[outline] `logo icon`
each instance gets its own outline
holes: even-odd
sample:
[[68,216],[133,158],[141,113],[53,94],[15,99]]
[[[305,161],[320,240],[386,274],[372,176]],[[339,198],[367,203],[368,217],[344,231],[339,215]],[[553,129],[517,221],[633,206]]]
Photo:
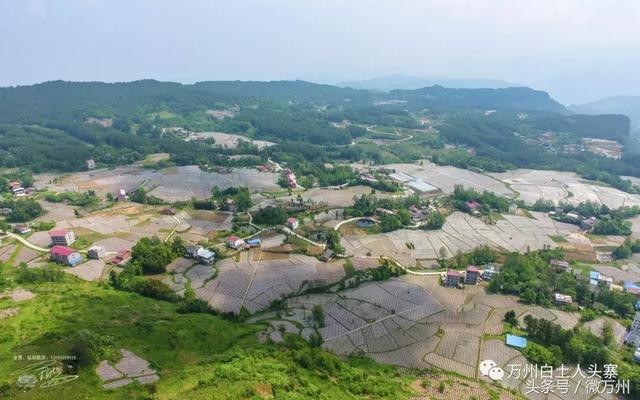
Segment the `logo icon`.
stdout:
[[488,359],[480,362],[479,366],[479,370],[482,376],[488,376],[490,379],[495,381],[502,380],[505,374],[503,369],[499,367],[495,361]]

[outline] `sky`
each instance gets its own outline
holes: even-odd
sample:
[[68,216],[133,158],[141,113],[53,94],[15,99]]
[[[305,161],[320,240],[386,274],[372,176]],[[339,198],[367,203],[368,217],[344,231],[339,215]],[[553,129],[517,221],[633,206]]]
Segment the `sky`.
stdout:
[[58,79],[78,81],[126,81],[147,78],[185,82],[208,80],[269,80],[300,79],[326,83],[372,78],[396,73],[429,77],[501,79],[547,91],[564,104],[582,103],[616,95],[640,95],[640,1],[628,0],[324,0],[0,0],[0,86],[23,85]]

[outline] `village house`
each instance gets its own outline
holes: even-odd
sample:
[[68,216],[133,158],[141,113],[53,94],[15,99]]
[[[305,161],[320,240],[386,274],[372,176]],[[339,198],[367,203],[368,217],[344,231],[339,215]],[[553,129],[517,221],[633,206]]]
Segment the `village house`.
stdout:
[[250,246],[251,248],[258,247],[261,245],[261,239],[257,238],[253,238],[255,239],[250,239],[246,241],[246,244]]
[[395,213],[394,211],[378,207],[380,208],[376,208],[376,210],[375,210],[378,215],[386,214],[387,215],[395,215]]
[[581,229],[586,231],[590,230],[594,227],[597,222],[597,220],[595,217],[591,217],[582,221],[581,220],[580,227]]
[[53,247],[58,245],[63,246],[69,246],[75,242],[76,238],[74,232],[70,230],[59,229],[57,230],[53,230],[49,232],[49,234]]
[[87,254],[90,259],[100,259],[104,257],[106,255],[104,247],[98,246],[93,246],[88,249]]
[[566,214],[566,217],[572,219],[580,221],[581,219],[579,215],[577,213],[573,212],[570,212]]
[[468,208],[472,214],[476,214],[479,213],[480,204],[478,202],[470,200],[465,203]]
[[187,245],[186,248],[185,256],[191,258],[195,259],[199,262],[204,264],[211,265],[214,261],[215,257],[215,253],[198,245]]
[[87,160],[86,159],[86,163],[87,169],[92,170],[90,169],[95,169],[96,165],[95,160],[91,159]]
[[74,266],[82,261],[80,254],[75,250],[65,246],[56,245],[51,248],[50,253],[51,259],[55,262],[70,266]]
[[624,291],[628,292],[635,295],[635,296],[640,297],[640,286],[635,283],[636,282],[628,281],[624,281],[623,283],[623,287]]
[[123,201],[127,201],[129,198],[129,197],[124,189],[120,189],[116,195],[115,198],[115,200],[119,202]]
[[285,168],[282,172],[283,172],[284,177],[289,187],[294,189],[299,187],[298,186],[298,185],[295,174],[289,168]]
[[552,269],[556,272],[570,272],[572,271],[572,267],[570,266],[569,262],[563,260],[551,259],[550,261],[550,265]]
[[298,228],[299,226],[299,222],[297,218],[291,217],[287,219],[287,225],[290,229],[294,230]]
[[461,276],[460,272],[456,271],[452,269],[448,269],[448,270],[445,276],[445,286],[450,287],[458,287],[460,283]]
[[9,215],[12,211],[12,209],[8,208],[0,208],[0,215]]
[[244,240],[234,235],[227,237],[227,246],[233,249],[239,250],[248,247]]
[[475,266],[468,266],[466,270],[465,279],[465,284],[469,284],[474,285],[478,283],[479,277],[479,269]]
[[238,210],[237,209],[235,202],[232,198],[227,198],[224,200],[225,210],[234,213]]
[[32,233],[32,230],[28,225],[24,224],[17,224],[13,226],[13,232],[17,234],[26,235]]
[[482,275],[483,280],[484,280],[488,281],[493,279],[500,271],[499,266],[494,264],[487,264],[484,269]]
[[624,344],[631,344],[635,346],[640,346],[640,311],[636,311],[634,319],[628,332],[624,340]]
[[572,304],[572,298],[571,296],[559,293],[554,293],[554,301],[556,305],[571,304]]
[[321,254],[320,259],[320,260],[324,262],[328,262],[333,258],[334,254],[334,253],[332,250],[328,249]]

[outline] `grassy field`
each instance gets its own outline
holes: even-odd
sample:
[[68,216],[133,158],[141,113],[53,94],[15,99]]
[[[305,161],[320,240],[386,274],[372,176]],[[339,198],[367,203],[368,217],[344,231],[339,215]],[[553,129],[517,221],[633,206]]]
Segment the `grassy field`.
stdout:
[[[105,286],[81,281],[65,275],[64,281],[21,285],[37,294],[34,299],[19,303],[6,299],[0,300],[0,309],[19,308],[19,315],[0,320],[0,397],[16,399],[173,399],[177,398],[204,399],[280,398],[284,399],[303,398],[337,399],[348,398],[405,398],[409,396],[411,377],[399,377],[392,368],[361,359],[343,360],[309,345],[298,338],[288,337],[285,344],[259,343],[256,333],[264,327],[260,325],[243,325],[208,314],[178,314],[176,304],[145,298],[136,294],[118,291]],[[75,354],[78,348],[86,348],[85,365],[80,367],[77,380],[46,388],[37,387],[25,392],[18,390],[11,372],[27,363],[13,360],[16,355],[44,354],[49,356]],[[95,373],[96,363],[106,359],[117,363],[120,348],[129,350],[148,361],[162,378],[154,384],[145,386],[135,384],[109,391],[103,390],[101,381]],[[11,287],[15,273],[13,267],[5,267],[3,274]]]

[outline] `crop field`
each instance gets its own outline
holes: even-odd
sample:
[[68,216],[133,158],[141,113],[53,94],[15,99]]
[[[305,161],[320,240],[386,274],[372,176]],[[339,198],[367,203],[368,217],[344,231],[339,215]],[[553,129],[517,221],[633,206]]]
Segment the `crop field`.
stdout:
[[495,178],[509,184],[511,188],[519,193],[519,198],[531,205],[540,198],[552,200],[557,203],[563,201],[573,204],[577,204],[588,200],[607,205],[611,208],[617,208],[624,206],[640,205],[640,195],[626,193],[614,188],[604,186],[597,183],[583,180],[573,173],[569,172],[530,170],[523,169],[502,173],[490,174]]
[[90,281],[98,281],[102,279],[104,274],[105,266],[105,262],[102,260],[90,260],[79,265],[72,267],[63,269],[63,271],[73,275],[83,280]]
[[[444,249],[447,257],[452,257],[459,252],[468,252],[481,245],[488,245],[494,248],[509,251],[518,251],[523,252],[529,249],[542,249],[545,245],[557,248],[557,244],[549,236],[562,235],[578,228],[567,224],[556,223],[547,218],[533,219],[518,216],[506,215],[494,225],[488,225],[478,219],[462,213],[456,212],[448,217],[446,222],[442,229],[433,231],[411,230],[400,230],[383,234],[365,235],[344,235],[341,242],[349,255],[376,257],[383,255],[395,258],[399,261],[415,265],[415,260],[430,259],[435,259],[439,257],[440,249]],[[414,245],[415,249],[408,249],[407,243]]]
[[57,183],[48,184],[53,180],[52,175],[36,176],[38,184],[46,187],[52,191],[81,191],[93,190],[100,196],[104,196],[108,193],[116,194],[122,188],[128,193],[143,185],[153,195],[167,201],[185,201],[194,197],[201,199],[209,197],[212,187],[217,186],[224,189],[234,186],[247,186],[253,191],[275,191],[281,188],[276,184],[277,174],[269,173],[262,173],[254,169],[242,168],[233,169],[230,173],[216,173],[204,171],[197,166],[189,166],[173,167],[160,170],[152,170],[133,165],[108,169],[103,169],[57,177]]
[[[333,189],[313,188],[301,193],[300,194],[305,201],[308,200],[318,203],[322,202],[331,207],[339,207],[344,208],[352,205],[354,201],[354,197],[360,197],[361,195],[371,193],[372,189],[366,186],[353,186],[341,189],[331,190]],[[393,197],[395,195],[382,193],[377,191],[376,193],[376,197],[381,198]],[[295,201],[297,197],[297,193],[296,195],[282,198],[288,201],[292,199]],[[397,196],[403,196],[403,193],[398,193]]]
[[640,268],[632,263],[631,264],[623,267],[624,269],[619,268],[611,266],[603,265],[596,265],[592,266],[593,269],[605,275],[612,277],[616,281],[630,281],[635,282],[640,281]]
[[632,224],[632,237],[636,239],[640,239],[640,215],[636,217],[632,218],[629,220]]
[[251,143],[261,149],[275,145],[275,143],[262,140],[254,140],[240,135],[217,132],[192,132],[187,136],[186,140],[198,140],[213,139],[218,147],[219,146],[231,149],[237,148],[240,142],[244,142]]
[[200,210],[191,210],[189,211],[181,211],[176,216],[181,221],[181,225],[179,231],[182,238],[190,242],[197,242],[208,239],[211,232],[215,232],[231,230],[232,226],[233,215],[228,213]]
[[450,166],[440,166],[424,160],[423,165],[406,163],[385,165],[385,167],[419,178],[432,185],[441,189],[445,193],[452,193],[455,185],[460,184],[467,188],[471,188],[481,192],[486,190],[504,196],[514,196],[516,193],[511,190],[502,182],[490,176],[471,171]]
[[327,285],[338,281],[346,275],[341,262],[331,263],[320,262],[315,258],[303,255],[293,254],[283,254],[275,259],[268,257],[263,258],[261,250],[257,249],[247,252],[239,253],[239,262],[232,258],[228,258],[220,261],[215,265],[219,272],[216,278],[208,281],[202,288],[195,288],[196,296],[208,302],[214,309],[226,312],[232,311],[238,313],[243,306],[251,313],[267,308],[273,300],[279,299],[283,296],[293,294],[307,288],[309,284],[320,285]]
[[609,322],[611,324],[613,331],[613,335],[617,344],[620,345],[623,343],[626,332],[626,328],[617,321],[607,317],[601,317],[594,320],[585,323],[583,327],[591,331],[595,335],[602,336],[602,330],[605,322]]

